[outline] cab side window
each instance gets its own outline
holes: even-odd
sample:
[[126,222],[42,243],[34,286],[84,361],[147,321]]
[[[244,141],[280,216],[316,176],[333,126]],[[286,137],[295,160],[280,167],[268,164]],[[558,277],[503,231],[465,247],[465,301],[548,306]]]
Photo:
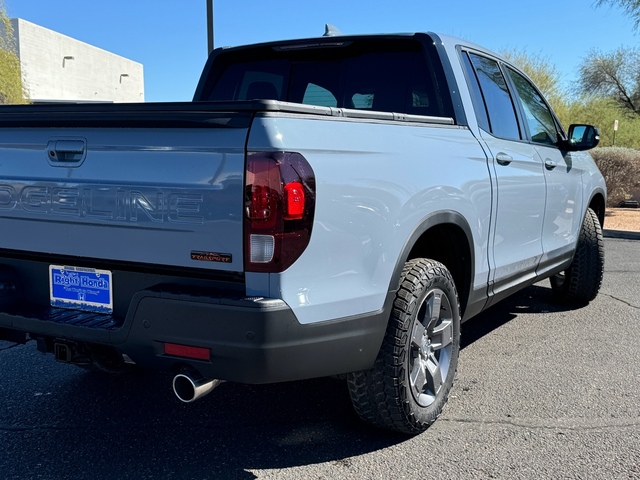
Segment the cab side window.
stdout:
[[557,144],[558,138],[558,133],[553,115],[543,98],[528,80],[521,75],[510,68],[505,68],[514,85],[521,103],[526,123],[529,130],[530,137],[533,142],[547,145],[553,145]]
[[469,53],[469,57],[471,61],[480,88],[487,113],[489,122],[489,127],[492,134],[498,137],[509,139],[520,140],[521,136],[513,101],[510,94],[504,77],[497,61],[474,53]]
[[491,130],[487,113],[486,107],[477,77],[467,52],[462,50],[461,54],[462,64],[464,68],[474,109],[479,126],[485,131],[490,132]]

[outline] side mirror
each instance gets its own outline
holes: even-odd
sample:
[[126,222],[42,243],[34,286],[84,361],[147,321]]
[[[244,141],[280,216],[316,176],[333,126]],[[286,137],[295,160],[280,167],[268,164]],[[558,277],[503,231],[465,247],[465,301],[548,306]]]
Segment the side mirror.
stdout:
[[579,151],[588,150],[594,148],[598,145],[600,138],[599,130],[596,126],[581,124],[573,124],[569,126],[568,134],[568,138],[560,144],[562,148],[568,151]]

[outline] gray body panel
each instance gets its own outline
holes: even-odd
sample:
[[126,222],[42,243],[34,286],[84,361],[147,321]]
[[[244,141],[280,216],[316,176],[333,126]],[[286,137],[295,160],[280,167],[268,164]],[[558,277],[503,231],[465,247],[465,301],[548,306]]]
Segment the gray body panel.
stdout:
[[[1,248],[107,260],[235,271],[242,271],[242,196],[246,129],[186,129],[182,128],[150,129],[76,128],[72,129],[42,128],[16,129],[5,128],[0,131],[3,158],[0,179],[0,225],[4,233]],[[86,146],[85,157],[81,163],[51,164],[46,145],[66,139],[83,139]],[[190,252],[213,252],[225,255],[225,262],[193,260]]]
[[492,199],[490,174],[485,153],[468,129],[454,126],[308,117],[287,114],[269,113],[255,118],[248,144],[249,150],[297,151],[307,158],[314,169],[317,180],[316,214],[310,244],[297,262],[284,272],[270,274],[270,283],[261,290],[253,278],[247,278],[247,286],[252,287],[252,293],[285,300],[304,324],[378,311],[382,308],[388,291],[394,288],[396,267],[409,238],[431,217],[445,212],[458,214],[473,228],[474,288],[486,286],[488,278],[489,231]]

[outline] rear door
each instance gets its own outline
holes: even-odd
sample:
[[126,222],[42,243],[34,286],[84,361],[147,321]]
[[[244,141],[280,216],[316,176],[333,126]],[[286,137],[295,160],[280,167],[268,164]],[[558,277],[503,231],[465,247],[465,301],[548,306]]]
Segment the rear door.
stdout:
[[495,219],[493,231],[493,248],[490,256],[492,271],[490,278],[493,294],[497,298],[507,295],[520,285],[535,278],[536,269],[543,253],[542,236],[546,190],[544,169],[536,148],[524,139],[523,129],[517,118],[515,104],[498,61],[484,54],[462,51],[462,57],[478,117],[482,139],[490,151],[491,160],[490,169],[495,180],[494,190]]

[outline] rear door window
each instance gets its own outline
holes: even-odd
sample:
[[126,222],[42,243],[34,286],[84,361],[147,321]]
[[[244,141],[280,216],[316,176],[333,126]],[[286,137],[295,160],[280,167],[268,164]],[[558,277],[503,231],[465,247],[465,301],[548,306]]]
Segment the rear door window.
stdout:
[[468,85],[477,120],[480,127],[489,133],[491,130],[489,123],[486,107],[480,86],[474,69],[469,58],[468,53],[464,51],[460,53],[463,67],[464,67]]
[[520,131],[513,101],[498,62],[490,58],[472,53],[469,53],[469,57],[474,68],[477,80],[480,86],[483,99],[488,117],[490,130],[492,134],[498,137],[508,139],[521,139]]

